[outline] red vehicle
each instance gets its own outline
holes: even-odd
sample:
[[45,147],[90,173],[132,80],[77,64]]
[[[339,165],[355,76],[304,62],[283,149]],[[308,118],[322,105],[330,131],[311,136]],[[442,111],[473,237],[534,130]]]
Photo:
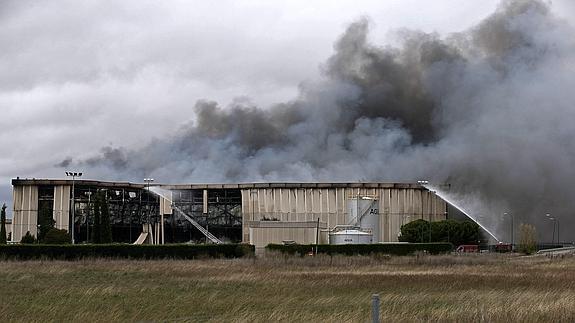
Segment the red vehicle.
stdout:
[[475,253],[479,252],[479,245],[461,245],[457,247],[456,252],[463,252],[468,253],[475,252]]
[[503,253],[508,252],[512,252],[512,245],[507,243],[497,243],[499,244],[495,245],[495,251],[498,252]]

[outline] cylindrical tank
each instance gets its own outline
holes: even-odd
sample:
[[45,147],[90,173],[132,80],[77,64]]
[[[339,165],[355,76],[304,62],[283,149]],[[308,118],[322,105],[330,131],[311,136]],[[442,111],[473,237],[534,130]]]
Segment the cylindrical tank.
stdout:
[[329,240],[330,244],[372,244],[372,234],[367,232],[355,229],[346,229],[348,230],[343,230],[335,232],[329,233]]
[[372,197],[361,196],[357,196],[347,200],[348,224],[354,225],[359,227],[363,230],[368,231],[372,233],[372,239],[374,243],[379,242],[379,230],[380,222],[379,205],[378,200]]

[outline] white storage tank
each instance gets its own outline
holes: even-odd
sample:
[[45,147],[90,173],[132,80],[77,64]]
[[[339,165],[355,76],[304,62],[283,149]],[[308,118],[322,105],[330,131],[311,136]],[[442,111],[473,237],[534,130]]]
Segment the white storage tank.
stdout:
[[340,230],[342,231],[331,232],[329,235],[329,240],[330,244],[337,244],[335,245],[344,244],[371,244],[373,241],[373,237],[371,233],[355,229]]
[[379,232],[380,221],[379,206],[378,200],[373,197],[363,196],[356,196],[347,200],[348,224],[360,227],[362,231],[366,231],[371,232],[373,244],[380,241]]

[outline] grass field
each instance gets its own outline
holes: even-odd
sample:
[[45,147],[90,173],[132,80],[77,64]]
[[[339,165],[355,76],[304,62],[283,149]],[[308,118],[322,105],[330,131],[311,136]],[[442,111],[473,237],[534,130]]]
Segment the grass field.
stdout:
[[381,318],[383,322],[442,321],[470,322],[475,321],[498,322],[575,322],[575,258],[516,257],[501,255],[459,256],[379,257],[331,257],[326,256],[299,258],[277,256],[253,259],[176,261],[85,260],[72,262],[56,261],[0,262],[0,322],[19,321],[78,321],[149,321],[196,322],[259,321],[368,322],[370,315],[370,297],[373,292],[381,295]]

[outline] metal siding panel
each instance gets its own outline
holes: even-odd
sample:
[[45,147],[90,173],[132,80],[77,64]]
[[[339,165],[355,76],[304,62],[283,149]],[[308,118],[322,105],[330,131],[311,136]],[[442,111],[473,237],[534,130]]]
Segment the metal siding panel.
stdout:
[[420,215],[420,219],[425,219],[429,211],[428,204],[428,191],[422,191],[422,196],[421,200],[422,204],[422,210]]
[[297,219],[298,218],[300,218],[297,216],[298,204],[299,200],[298,199],[298,195],[297,193],[298,189],[296,188],[291,188],[293,189],[289,189],[290,199],[290,208],[289,212],[295,215]]
[[37,236],[37,230],[38,208],[38,186],[31,186],[30,189],[30,209],[29,213],[30,215],[29,230],[33,235]]
[[69,186],[60,185],[54,187],[54,204],[53,215],[56,222],[55,224],[56,228],[60,229],[69,230],[68,226],[69,224],[70,202],[71,187]]
[[312,189],[313,211],[313,213],[318,214],[316,213],[321,213],[321,198],[320,191],[317,189]]
[[205,189],[203,191],[203,196],[202,200],[203,204],[203,213],[206,214],[208,213],[208,191],[209,190]]
[[305,201],[306,213],[308,214],[313,212],[313,193],[312,189],[308,189],[310,188],[306,189],[305,190]]
[[378,229],[380,233],[380,240],[383,241],[387,241],[386,232],[386,218],[387,216],[384,211],[384,200],[383,189],[379,189],[377,190],[377,194],[379,197],[378,201],[379,217],[380,217],[379,222],[379,227]]
[[328,213],[333,214],[337,214],[337,204],[336,206],[337,198],[337,189],[329,189],[327,191]]
[[242,201],[242,230],[243,236],[242,241],[244,242],[248,241],[252,241],[250,231],[247,225],[247,221],[253,221],[253,214],[251,206],[252,204],[251,189],[241,189]]
[[26,233],[27,231],[36,236],[37,232],[38,199],[38,187],[33,185],[27,185],[25,186],[16,186],[13,191],[14,197],[13,201],[16,202],[13,206],[13,234],[12,241],[19,242]]
[[256,203],[256,211],[255,209],[256,216],[255,220],[261,220],[263,216],[262,217],[262,213],[266,211],[265,210],[266,189],[257,188]]
[[328,213],[328,196],[327,189],[323,189],[319,190],[321,202],[321,206],[320,213],[324,214],[327,213]]
[[285,214],[286,214],[287,221],[294,221],[293,217],[290,213],[291,206],[290,205],[290,198],[289,189],[282,189],[282,194],[281,199],[282,207],[281,212]]
[[295,189],[297,196],[297,200],[296,213],[303,214],[305,219],[305,212],[306,214],[305,205],[305,190],[303,189]]
[[13,204],[12,237],[12,241],[17,242],[21,241],[22,235],[22,225],[23,219],[22,208],[23,190],[23,186],[13,186]]

